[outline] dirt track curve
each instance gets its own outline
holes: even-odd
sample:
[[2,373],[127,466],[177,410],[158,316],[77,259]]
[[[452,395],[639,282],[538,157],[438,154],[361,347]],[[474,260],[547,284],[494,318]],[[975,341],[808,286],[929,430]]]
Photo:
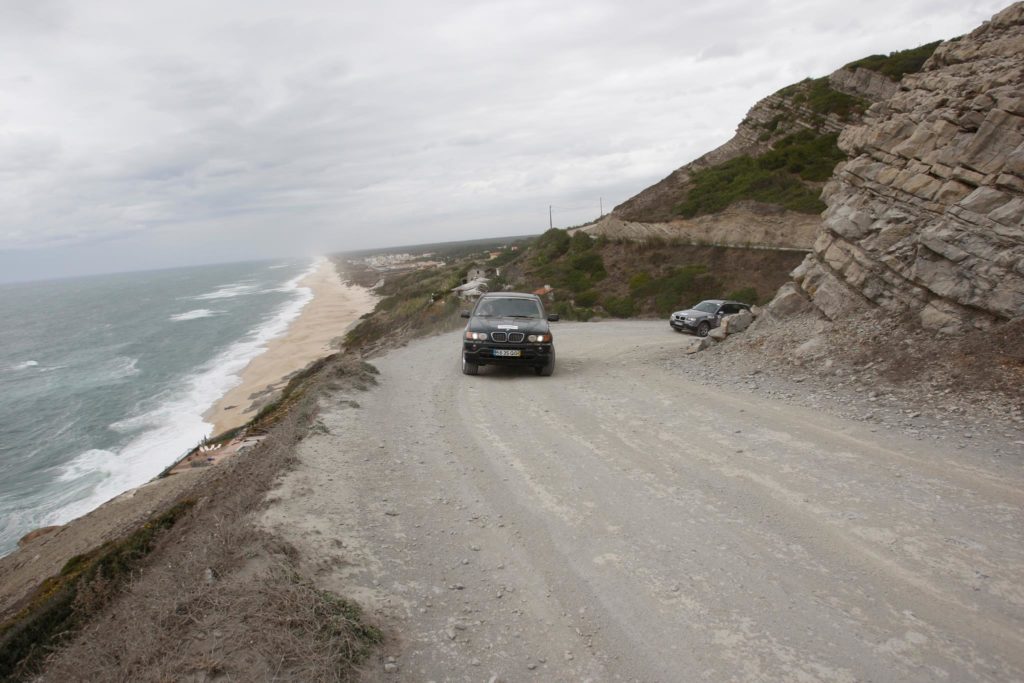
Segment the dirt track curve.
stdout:
[[377,360],[381,385],[365,393],[325,398],[321,429],[301,443],[301,463],[272,494],[264,522],[294,543],[322,586],[359,600],[392,634],[382,659],[366,666],[366,681],[1024,681],[1024,462],[1019,458],[915,440],[751,394],[710,387],[690,379],[675,361],[694,338],[672,333],[664,322],[559,323],[555,328],[559,364],[553,377],[484,368],[478,377],[462,376],[458,364],[458,333],[414,342]]

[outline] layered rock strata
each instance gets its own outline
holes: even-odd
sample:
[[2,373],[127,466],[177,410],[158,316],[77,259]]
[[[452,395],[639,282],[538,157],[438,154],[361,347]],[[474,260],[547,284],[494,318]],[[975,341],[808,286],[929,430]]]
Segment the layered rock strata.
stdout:
[[870,107],[861,125],[848,126],[840,135],[839,147],[853,158],[839,165],[822,196],[828,207],[812,253],[793,274],[794,282],[819,310],[833,320],[854,309],[878,307],[895,314],[913,314],[925,327],[951,333],[1024,315],[1024,3],[1017,2],[968,35],[941,44],[920,72],[905,76],[893,96]]

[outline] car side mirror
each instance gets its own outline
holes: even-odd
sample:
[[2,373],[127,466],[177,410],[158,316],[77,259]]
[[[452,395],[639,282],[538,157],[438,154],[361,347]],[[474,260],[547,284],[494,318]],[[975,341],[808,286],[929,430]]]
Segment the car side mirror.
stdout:
[[468,311],[461,311],[460,313],[460,317],[463,318],[470,318],[470,312]]
[[547,320],[552,322],[559,321],[559,317],[560,318],[559,314],[550,314],[547,316]]

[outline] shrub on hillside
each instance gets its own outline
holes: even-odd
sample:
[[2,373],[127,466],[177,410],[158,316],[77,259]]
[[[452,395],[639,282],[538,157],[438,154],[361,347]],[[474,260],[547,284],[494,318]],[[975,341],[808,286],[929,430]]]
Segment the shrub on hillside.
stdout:
[[807,213],[820,213],[826,207],[818,198],[818,192],[807,187],[796,177],[784,170],[767,170],[760,167],[755,159],[748,156],[742,156],[715,167],[696,172],[692,178],[693,184],[685,199],[675,207],[675,212],[688,218],[722,211],[732,203],[742,200],[754,200],[777,205],[796,211]]
[[598,302],[599,296],[598,292],[592,289],[588,289],[575,295],[574,300],[576,306],[585,307],[592,307]]
[[753,200],[777,205],[802,213],[820,213],[826,207],[819,197],[819,191],[804,184],[801,180],[813,182],[827,180],[838,162],[845,158],[838,146],[836,134],[817,135],[811,131],[801,131],[781,139],[767,152],[755,158],[745,155],[694,173],[691,179],[692,185],[684,200],[675,207],[675,212],[689,218],[717,212],[740,200]]
[[756,289],[752,287],[745,287],[731,292],[724,297],[727,299],[754,305],[759,303],[759,298]]
[[555,228],[551,228],[539,237],[538,237],[533,246],[535,265],[540,266],[551,262],[557,259],[563,255],[569,250],[571,243],[571,239],[566,231]]
[[648,272],[644,271],[631,276],[628,282],[630,293],[634,296],[646,296],[652,281],[652,277]]
[[589,250],[593,248],[596,242],[589,234],[580,230],[572,235],[570,243],[570,252],[575,253],[581,253]]
[[812,111],[824,115],[834,115],[845,121],[856,115],[862,114],[869,104],[863,99],[834,90],[830,85],[827,76],[817,79],[813,79],[808,84],[805,103]]
[[919,72],[924,64],[942,41],[936,41],[911,49],[892,52],[887,55],[872,55],[847,64],[846,69],[864,68],[878,72],[897,82],[906,74]]
[[602,306],[610,315],[620,318],[627,318],[633,316],[636,309],[632,298],[628,297],[608,297],[603,301]]
[[579,271],[584,273],[594,280],[597,281],[604,278],[607,274],[605,269],[603,259],[600,253],[592,250],[584,253],[575,255],[570,258],[569,265],[575,271]]
[[813,181],[825,181],[830,177],[837,163],[845,158],[837,144],[838,134],[817,135],[810,130],[804,130],[783,138],[776,143],[771,150],[757,158],[758,167],[767,171],[782,170],[798,175],[804,180]]

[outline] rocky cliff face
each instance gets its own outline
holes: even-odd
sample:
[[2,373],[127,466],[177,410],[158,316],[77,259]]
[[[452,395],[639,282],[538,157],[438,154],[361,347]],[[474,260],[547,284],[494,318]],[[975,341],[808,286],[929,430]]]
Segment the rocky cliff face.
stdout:
[[[913,315],[927,328],[948,332],[986,327],[1024,314],[1024,3],[1015,3],[970,34],[941,44],[919,73],[906,75],[890,97],[871,106],[860,125],[849,126],[841,133],[838,146],[852,158],[841,164],[822,194],[827,206],[813,252],[793,274],[795,285],[826,316],[835,320],[855,309],[880,308],[891,313]],[[865,87],[874,93],[874,86],[856,86],[853,78],[838,87]]]

